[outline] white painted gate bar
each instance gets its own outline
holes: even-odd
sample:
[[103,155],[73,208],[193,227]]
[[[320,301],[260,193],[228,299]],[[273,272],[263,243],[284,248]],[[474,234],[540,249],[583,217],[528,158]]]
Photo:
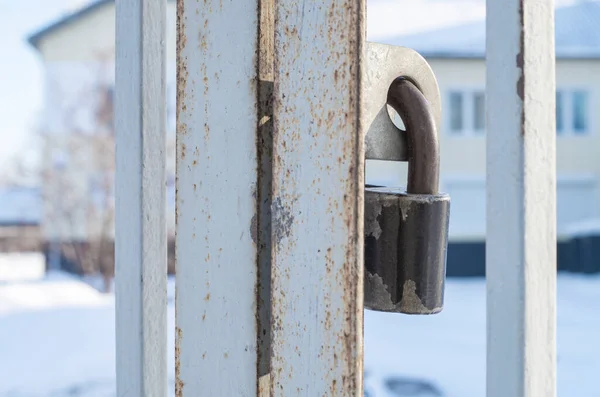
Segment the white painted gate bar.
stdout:
[[212,396],[257,396],[257,263],[258,175],[257,138],[258,118],[257,89],[259,0],[215,1],[179,0],[177,4],[177,118],[176,279],[176,395],[189,397]]
[[363,195],[364,183],[363,128],[360,124],[360,100],[361,62],[364,39],[365,0],[322,0],[318,2],[300,2],[296,0],[278,0],[275,12],[275,43],[272,238],[272,321],[271,396],[362,396],[363,344]]
[[167,338],[166,317],[167,296],[166,291],[167,269],[165,161],[165,106],[165,2],[152,0],[116,0],[116,104],[115,108],[116,130],[116,236],[115,241],[116,281],[116,352],[117,396],[162,397],[167,396],[166,347]]
[[488,108],[487,165],[487,237],[486,241],[487,303],[487,397],[551,397],[556,395],[556,270],[555,143],[555,81],[554,4],[552,0],[487,0],[487,103]]

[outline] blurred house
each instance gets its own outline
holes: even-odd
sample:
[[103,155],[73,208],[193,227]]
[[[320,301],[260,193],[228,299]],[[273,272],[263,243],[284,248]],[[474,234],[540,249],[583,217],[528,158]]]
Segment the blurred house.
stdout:
[[[385,37],[377,41],[414,48],[428,60],[438,80],[443,106],[443,124],[440,129],[441,155],[441,189],[449,193],[452,198],[448,274],[483,275],[485,262],[486,200],[485,182],[486,178],[485,53],[486,39],[485,20],[478,21],[417,34]],[[573,225],[600,215],[600,120],[598,116],[600,109],[600,1],[579,1],[556,8],[555,14],[556,76],[557,200],[558,269],[570,269],[574,267],[568,233]],[[600,257],[595,257],[596,271],[600,271]]]
[[[42,183],[44,194],[42,226],[48,267],[61,268],[78,273],[102,272],[109,275],[114,270],[114,186],[115,152],[114,130],[115,8],[114,1],[95,1],[32,35],[28,41],[39,51],[45,72],[45,107],[43,116]],[[167,134],[167,177],[168,219],[170,242],[170,266],[174,266],[173,249],[174,219],[175,143],[175,2],[169,0],[167,30],[167,95],[168,99]]]
[[[88,269],[103,247],[111,246],[113,235],[114,132],[112,111],[114,78],[115,9],[113,0],[98,0],[30,36],[30,43],[41,53],[46,75],[46,97],[44,159],[44,209],[43,228],[46,241],[62,247],[63,255],[78,263],[75,268]],[[485,0],[368,0],[368,40],[414,48],[426,57],[436,74],[442,95],[444,120],[439,132],[441,137],[441,188],[451,194],[452,201],[448,275],[483,275],[485,261]],[[572,224],[598,215],[600,202],[598,183],[600,172],[600,157],[596,152],[600,142],[596,113],[600,105],[600,32],[597,27],[600,20],[600,10],[597,2],[557,0],[556,23],[557,83],[557,142],[559,267],[570,268],[566,230]],[[176,23],[175,1],[167,1],[167,46],[168,222],[171,237],[174,229],[175,121],[175,51]],[[368,161],[367,178],[372,183],[405,184],[405,164]]]

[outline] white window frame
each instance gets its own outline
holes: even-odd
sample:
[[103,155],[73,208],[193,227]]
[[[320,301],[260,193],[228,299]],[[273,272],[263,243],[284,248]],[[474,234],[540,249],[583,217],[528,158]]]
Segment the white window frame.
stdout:
[[[448,104],[444,113],[444,127],[446,134],[451,137],[462,137],[466,136],[481,137],[485,137],[486,134],[485,129],[485,107],[484,110],[484,129],[475,129],[474,125],[475,107],[474,95],[478,93],[482,93],[485,99],[486,94],[484,86],[461,86],[459,87],[448,87],[445,91],[445,99]],[[450,98],[452,93],[460,93],[463,98],[463,107],[462,111],[463,123],[463,129],[454,131],[451,128],[451,122],[452,114],[450,106]]]
[[[559,131],[557,122],[556,129],[557,138],[572,137],[576,138],[585,137],[589,137],[592,133],[594,129],[594,124],[592,108],[593,96],[593,91],[586,87],[575,85],[561,85],[557,87],[556,92],[562,93],[563,97],[563,129]],[[584,92],[587,96],[587,100],[585,109],[586,123],[586,128],[581,131],[576,131],[573,127],[574,118],[573,103],[573,94],[579,91]]]

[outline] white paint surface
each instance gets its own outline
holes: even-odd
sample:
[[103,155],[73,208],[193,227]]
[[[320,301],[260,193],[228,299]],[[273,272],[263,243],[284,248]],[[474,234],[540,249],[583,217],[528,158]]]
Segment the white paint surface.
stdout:
[[165,397],[167,390],[166,340],[167,335],[166,298],[166,233],[165,210],[166,201],[165,152],[165,1],[132,0],[116,2],[116,33],[117,37],[116,62],[116,89],[115,108],[116,130],[116,242],[115,250],[116,270],[116,351],[117,394],[121,396],[144,397]]
[[486,246],[487,298],[487,397],[551,397],[556,395],[556,203],[554,11],[554,3],[550,0],[487,0],[487,7],[487,132],[487,242]]
[[178,395],[187,397],[208,396],[255,396],[257,391],[257,362],[256,301],[257,269],[256,227],[257,157],[256,133],[257,125],[257,37],[258,4],[256,0],[226,2],[185,0],[179,2],[177,144],[176,250],[177,268],[176,370]]
[[364,174],[363,149],[364,133],[360,124],[360,100],[361,58],[364,39],[363,28],[364,2],[353,0],[327,0],[316,3],[308,1],[280,0],[277,4],[275,23],[275,83],[274,106],[273,182],[272,329],[271,392],[272,397],[313,396],[358,396],[362,393],[363,243],[363,206]]

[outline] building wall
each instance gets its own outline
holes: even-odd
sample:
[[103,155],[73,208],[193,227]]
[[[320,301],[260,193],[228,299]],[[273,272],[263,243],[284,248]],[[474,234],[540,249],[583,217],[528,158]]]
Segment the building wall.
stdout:
[[[440,189],[451,194],[450,240],[447,263],[449,276],[482,276],[485,271],[486,194],[485,188],[486,171],[486,146],[485,131],[479,133],[468,127],[459,135],[450,131],[450,91],[470,93],[485,90],[485,65],[483,60],[428,59],[438,81],[443,107],[443,122],[440,129],[441,159],[441,178]],[[569,93],[573,90],[588,90],[587,111],[589,125],[585,134],[578,135],[566,129],[557,135],[557,195],[558,269],[576,271],[580,265],[575,241],[567,238],[567,231],[576,223],[600,216],[600,156],[597,151],[600,146],[599,116],[600,104],[600,60],[558,60],[556,69],[557,89]],[[367,160],[366,177],[368,183],[401,186],[406,186],[406,163],[399,163]],[[472,111],[467,111],[466,117],[473,117]],[[564,104],[563,111],[569,107]]]
[[[71,62],[76,60],[82,62],[97,60],[98,54],[114,54],[115,34],[115,6],[112,2],[106,4],[72,23],[66,25],[46,36],[39,42],[39,48],[45,60],[49,62],[64,61]],[[176,49],[176,14],[175,1],[167,1],[166,58],[171,61],[175,59]]]
[[[114,89],[115,11],[114,3],[109,3],[45,36],[38,44],[45,70],[45,108],[42,135],[44,142],[43,162],[44,166],[44,216],[43,227],[45,239],[67,241],[85,241],[102,237],[114,238],[114,126],[113,97]],[[167,5],[167,100],[167,170],[168,198],[167,219],[170,234],[174,234],[175,132],[175,46],[176,24],[175,2],[169,1]]]
[[[485,89],[485,65],[483,60],[429,60],[437,76],[444,105],[444,120],[441,130],[441,154],[442,188],[452,195],[451,240],[448,255],[448,274],[452,276],[479,276],[485,273],[485,169],[486,148],[485,133],[478,133],[467,128],[464,134],[453,134],[450,130],[450,92],[454,90],[469,92]],[[585,134],[576,134],[565,125],[573,120],[567,117],[563,122],[563,129],[557,136],[557,230],[559,240],[557,244],[557,268],[564,270],[577,271],[581,261],[578,254],[576,241],[567,239],[566,233],[574,224],[599,216],[600,192],[598,188],[600,173],[600,156],[596,153],[600,143],[597,117],[600,104],[598,97],[600,90],[600,61],[588,60],[558,60],[556,68],[557,90],[570,95],[573,90],[584,90],[588,92],[587,107],[587,128]],[[565,102],[562,107],[563,116],[569,116],[571,104]]]
[[[452,241],[469,242],[483,241],[485,234],[485,189],[486,145],[485,132],[479,133],[468,127],[459,134],[450,132],[450,91],[467,92],[485,91],[485,65],[483,60],[430,59],[429,62],[437,77],[443,104],[443,123],[440,129],[441,159],[441,189],[450,193],[452,200],[452,211],[450,236]],[[600,189],[598,189],[600,173],[600,157],[597,152],[600,145],[599,121],[600,107],[600,61],[590,60],[558,60],[557,65],[557,88],[569,90],[585,89],[588,93],[588,105],[587,112],[589,125],[586,133],[578,135],[569,130],[557,135],[557,222],[559,237],[563,237],[570,225],[600,215]],[[367,165],[367,180],[374,182],[402,185],[406,183],[406,164],[369,161]],[[472,112],[467,112],[466,116],[472,116]]]
[[[115,26],[114,3],[108,4],[45,37],[39,44],[46,69],[46,148],[45,153],[46,177],[44,230],[46,238],[59,236],[63,239],[86,240],[101,232],[104,216],[97,210],[105,208],[102,198],[106,192],[95,190],[96,180],[107,168],[90,160],[98,150],[91,137],[106,132],[94,116],[99,89],[114,86],[114,58]],[[449,274],[481,275],[484,264],[485,212],[485,133],[479,134],[474,131],[455,136],[449,132],[449,91],[472,92],[485,89],[485,66],[483,60],[469,60],[429,59],[430,63],[437,77],[442,97],[444,120],[440,130],[441,154],[441,189],[450,193],[452,200],[450,235],[451,246],[448,256]],[[598,186],[600,171],[600,158],[597,154],[600,139],[597,117],[600,100],[600,61],[578,60],[557,62],[557,87],[589,90],[589,132],[584,135],[564,134],[557,137],[558,213],[558,229],[560,238],[571,223],[599,215],[600,193]],[[167,2],[167,93],[168,101],[167,152],[168,184],[168,223],[171,234],[174,228],[175,134],[175,61],[176,14],[174,2]],[[367,161],[366,178],[368,183],[391,185],[406,185],[406,163]],[[57,159],[68,158],[65,172],[56,169]],[[68,221],[59,216],[63,207],[72,207]],[[82,98],[92,102],[82,107]]]

